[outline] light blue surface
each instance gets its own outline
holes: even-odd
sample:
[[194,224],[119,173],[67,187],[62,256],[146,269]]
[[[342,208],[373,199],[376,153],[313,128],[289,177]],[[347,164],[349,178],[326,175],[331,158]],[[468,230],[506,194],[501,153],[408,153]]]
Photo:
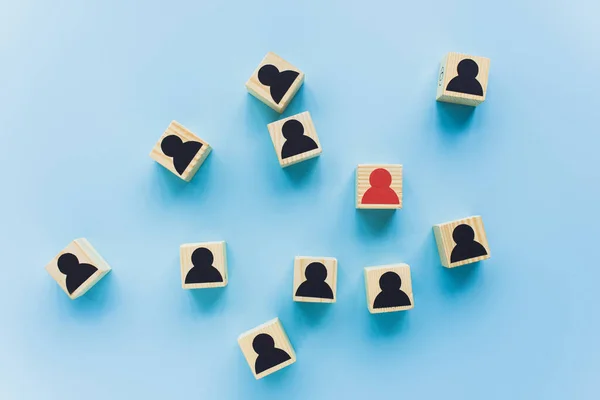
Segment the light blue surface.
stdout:
[[[599,258],[598,73],[600,62],[599,2],[590,0],[554,1],[305,1],[23,1],[4,1],[0,11],[0,166],[1,176],[0,399],[391,399],[597,399],[600,368]],[[245,92],[244,83],[267,51],[275,51],[306,72],[306,83],[283,116],[310,110],[323,147],[322,157],[282,171],[265,126],[279,116]],[[449,50],[492,58],[487,101],[475,110],[435,102],[438,63]],[[46,263],[74,238],[87,237],[113,267],[113,272],[82,298],[71,302],[44,270]],[[477,266],[448,270],[441,268],[432,232],[432,224],[481,213],[487,229],[492,258]],[[256,382],[237,345],[237,335],[279,315],[297,352],[297,364]],[[184,183],[147,157],[151,149],[172,118],[178,120],[210,143],[214,150],[191,183]],[[354,169],[358,163],[398,162],[404,165],[404,209],[391,214],[354,210]],[[227,240],[231,282],[224,290],[190,292],[180,289],[179,246],[184,242]],[[362,267],[404,261],[412,266],[415,308],[408,312],[374,316],[367,313]],[[295,255],[336,256],[339,261],[338,302],[330,306],[292,303],[292,262]]]

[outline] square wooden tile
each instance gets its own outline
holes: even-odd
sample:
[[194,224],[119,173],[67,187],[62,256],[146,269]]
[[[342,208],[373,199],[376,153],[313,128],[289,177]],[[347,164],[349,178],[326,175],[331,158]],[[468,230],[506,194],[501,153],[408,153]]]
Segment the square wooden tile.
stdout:
[[316,131],[309,112],[304,112],[299,114],[268,124],[268,128],[280,165],[284,167],[319,156],[322,150]]
[[211,151],[210,145],[198,137],[193,133],[176,121],[172,121],[150,153],[150,157],[177,176],[182,179],[189,182],[193,177]]
[[48,272],[61,288],[71,299],[75,299],[83,295],[112,269],[108,264],[86,239],[81,238],[73,241],[62,251],[47,264],[45,268]]
[[479,215],[436,225],[433,228],[442,265],[446,267],[451,268],[483,260],[490,258],[490,251],[482,219]]
[[219,242],[211,242],[184,244],[180,246],[180,256],[182,287],[185,289],[194,289],[223,287],[227,285],[228,281],[226,249],[226,244],[223,240]]
[[414,306],[410,268],[407,264],[394,264],[374,267],[366,267],[364,270],[365,277],[366,295],[368,308],[371,313],[381,313],[401,311],[412,309]]
[[246,84],[247,91],[277,112],[282,113],[290,102],[303,83],[304,79],[304,73],[285,60],[274,53],[269,52],[265,57],[249,79]]
[[481,104],[486,98],[490,63],[490,59],[484,57],[474,56],[456,53],[449,53],[444,58],[441,63],[438,81],[436,100],[446,102],[474,106]]
[[316,257],[296,256],[294,262],[293,301],[301,302],[334,303],[336,299],[337,273],[337,259],[330,257]]
[[402,165],[398,164],[374,164],[372,165],[358,165],[356,172],[356,208],[361,209],[398,209],[402,208]]
[[296,355],[292,346],[278,318],[276,318],[242,334],[238,339],[238,343],[245,358],[255,378],[260,379],[296,362]]

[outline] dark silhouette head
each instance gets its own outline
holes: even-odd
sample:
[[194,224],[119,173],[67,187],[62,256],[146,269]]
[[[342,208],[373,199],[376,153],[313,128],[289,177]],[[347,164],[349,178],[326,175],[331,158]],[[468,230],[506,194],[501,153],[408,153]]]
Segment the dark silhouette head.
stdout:
[[212,253],[208,248],[200,247],[193,252],[191,257],[192,263],[195,267],[211,267],[214,260],[214,257]]
[[79,265],[79,261],[77,257],[73,254],[69,253],[65,253],[60,256],[57,261],[57,265],[60,272],[66,275],[70,274]]
[[318,262],[312,262],[306,267],[305,272],[305,276],[308,281],[325,281],[327,274],[327,269],[322,263]]
[[174,157],[178,153],[178,149],[179,149],[183,142],[182,142],[181,138],[175,135],[169,135],[164,138],[161,143],[161,148],[164,154],[170,157]]
[[471,226],[465,224],[461,224],[456,227],[453,231],[452,235],[453,239],[457,245],[460,244],[464,244],[469,243],[474,241],[475,235],[474,231]]
[[463,78],[473,79],[477,77],[479,70],[477,63],[471,59],[464,59],[458,63],[457,69],[458,75]]
[[261,83],[266,86],[271,86],[275,81],[275,80],[279,74],[278,68],[271,64],[267,64],[260,68],[258,72],[258,78]]
[[304,132],[304,128],[302,124],[298,120],[292,119],[285,122],[282,127],[282,135],[288,140],[292,140],[303,136]]
[[273,339],[269,334],[261,333],[254,338],[252,344],[254,351],[258,354],[264,354],[270,351],[275,348],[275,344]]
[[381,275],[379,281],[379,285],[382,291],[386,292],[389,291],[396,291],[400,289],[401,285],[401,280],[400,276],[396,273],[392,271],[388,271]]
[[369,177],[369,180],[371,187],[386,188],[391,186],[392,180],[392,176],[388,170],[381,168],[379,168],[372,171]]

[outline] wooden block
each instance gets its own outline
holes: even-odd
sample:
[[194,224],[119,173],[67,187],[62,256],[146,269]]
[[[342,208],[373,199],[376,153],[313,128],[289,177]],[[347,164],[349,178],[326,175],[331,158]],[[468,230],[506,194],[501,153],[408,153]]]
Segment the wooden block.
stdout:
[[260,379],[279,370],[292,364],[296,361],[296,355],[292,346],[278,318],[276,318],[238,336],[238,343],[245,358],[256,379]]
[[284,167],[319,156],[322,150],[314,125],[308,111],[268,124],[268,128],[280,165]]
[[294,262],[293,301],[301,302],[334,303],[336,299],[337,271],[337,259],[329,257],[314,257],[296,256]]
[[193,177],[211,151],[211,146],[176,121],[172,121],[150,153],[150,157],[177,176],[184,180],[189,182]]
[[410,268],[407,264],[394,264],[385,266],[367,267],[364,270],[365,275],[366,295],[368,308],[371,313],[381,313],[401,311],[412,309],[414,306]]
[[304,73],[274,53],[269,52],[265,57],[246,83],[246,88],[251,94],[276,111],[282,113],[290,102],[303,83],[304,79]]
[[112,269],[101,256],[86,239],[81,238],[73,241],[50,262],[44,267],[47,271],[71,299],[75,299],[83,295]]
[[440,68],[438,83],[436,100],[446,102],[474,106],[481,104],[485,100],[487,89],[490,60],[484,57],[472,56],[456,53],[449,53],[442,61]]
[[185,289],[194,289],[223,287],[227,285],[228,281],[226,249],[226,244],[223,240],[219,242],[213,242],[184,244],[180,246],[180,256],[182,287]]
[[398,209],[402,208],[402,165],[398,164],[379,164],[377,165],[358,165],[356,172],[356,208],[361,209]]
[[489,246],[481,217],[479,215],[436,225],[433,228],[442,265],[445,267],[451,268],[483,260],[490,258],[490,253]]

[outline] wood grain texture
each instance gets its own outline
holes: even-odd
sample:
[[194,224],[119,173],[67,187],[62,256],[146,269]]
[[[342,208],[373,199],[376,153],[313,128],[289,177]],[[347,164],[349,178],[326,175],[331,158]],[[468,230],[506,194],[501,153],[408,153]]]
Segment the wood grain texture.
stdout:
[[[414,300],[412,288],[412,283],[410,269],[409,265],[403,263],[380,266],[368,267],[364,268],[366,295],[366,299],[368,308],[371,313],[384,313],[408,310],[414,308]],[[410,298],[411,305],[407,306],[380,308],[376,309],[373,306],[377,295],[381,293],[381,289],[379,283],[380,276],[389,271],[394,272],[400,276],[401,280],[401,285],[400,289]]]
[[[297,256],[294,261],[293,297],[293,300],[297,302],[333,303],[336,303],[337,275],[337,259],[332,257],[319,257]],[[301,284],[306,281],[305,272],[306,267],[313,262],[320,262],[327,268],[327,276],[325,281],[333,291],[333,299],[327,299],[301,296],[297,296],[296,293]]]
[[[279,162],[282,167],[286,167],[318,156],[323,152],[311,117],[309,112],[304,112],[274,122],[267,125],[270,136]],[[304,135],[314,140],[318,147],[316,149],[300,154],[282,159],[281,154],[284,143],[285,144],[286,140],[282,133],[282,128],[286,121],[290,120],[294,119],[300,122],[304,128]]]
[[[437,88],[436,99],[437,101],[474,106],[481,104],[485,100],[487,92],[488,79],[490,64],[490,59],[488,58],[451,52],[447,54],[441,62]],[[477,64],[479,68],[479,72],[476,78],[483,88],[483,96],[479,96],[451,91],[446,90],[449,82],[458,75],[457,70],[458,63],[462,60],[467,58],[473,59]]]
[[[243,354],[255,378],[260,379],[266,376],[282,369],[296,362],[296,354],[287,336],[279,319],[275,318],[259,326],[240,335],[238,339],[238,343]],[[290,356],[290,360],[280,364],[259,374],[255,374],[255,364],[258,354],[253,350],[252,343],[254,338],[260,333],[265,333],[269,335],[274,339],[275,347],[284,350]]]
[[[304,73],[282,58],[270,51],[264,58],[246,83],[246,87],[249,93],[276,111],[282,113],[287,107],[304,82]],[[290,70],[298,72],[298,76],[279,103],[280,104],[274,102],[271,96],[269,87],[262,84],[258,79],[258,72],[262,66],[267,64],[274,65],[280,71]]]
[[[150,154],[151,158],[180,178],[188,182],[192,179],[204,161],[210,153],[212,149],[210,145],[183,126],[176,121],[172,121],[152,150]],[[179,175],[174,166],[173,162],[173,158],[166,156],[161,149],[161,143],[164,138],[170,135],[175,135],[181,138],[183,142],[194,141],[202,143],[202,147],[195,156],[187,167],[183,174]]]
[[[61,288],[71,299],[75,299],[85,294],[90,289],[103,277],[112,269],[101,255],[95,250],[88,240],[81,238],[73,241],[62,251],[58,254],[46,265],[45,269]],[[71,294],[68,291],[66,284],[66,275],[62,274],[58,268],[57,261],[60,256],[66,253],[72,253],[77,257],[80,263],[86,263],[95,266],[98,270]]]
[[[226,245],[226,241],[219,241],[215,242],[208,242],[184,244],[180,246],[180,260],[182,289],[198,289],[223,287],[227,285],[228,281],[228,273],[227,264]],[[214,259],[212,266],[216,268],[223,278],[223,282],[214,282],[204,283],[186,284],[185,281],[187,274],[194,266],[191,259],[192,253],[197,249],[202,247],[207,248],[212,252]]]
[[[441,263],[444,267],[451,268],[468,264],[487,259],[491,257],[489,245],[481,216],[473,216],[462,219],[435,225],[433,228]],[[452,250],[454,249],[455,245],[452,235],[454,228],[461,224],[466,224],[472,227],[475,233],[475,241],[479,243],[485,248],[487,255],[476,257],[453,263],[450,262]]]
[[[402,208],[402,189],[403,185],[402,176],[403,167],[399,164],[360,164],[356,170],[356,196],[355,203],[357,209],[398,209]],[[397,194],[399,200],[399,204],[363,204],[362,199],[366,191],[371,188],[371,185],[369,179],[372,172],[380,167],[389,171],[392,177],[391,189]]]

